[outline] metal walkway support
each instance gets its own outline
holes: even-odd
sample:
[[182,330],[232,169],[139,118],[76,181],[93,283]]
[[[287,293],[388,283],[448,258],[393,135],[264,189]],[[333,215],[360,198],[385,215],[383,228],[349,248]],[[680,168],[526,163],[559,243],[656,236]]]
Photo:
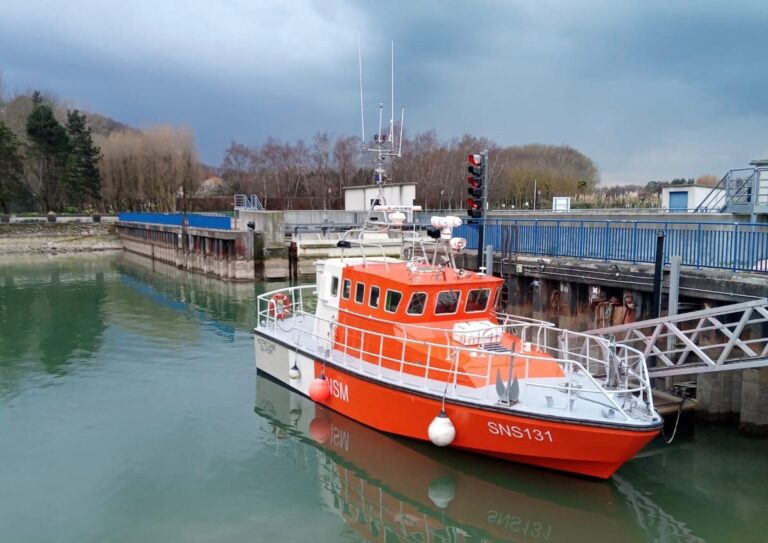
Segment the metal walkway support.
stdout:
[[643,352],[648,363],[649,377],[662,377],[751,368],[768,367],[768,297],[758,300],[616,326],[593,330],[588,333],[607,337],[614,336],[617,343],[631,347]]

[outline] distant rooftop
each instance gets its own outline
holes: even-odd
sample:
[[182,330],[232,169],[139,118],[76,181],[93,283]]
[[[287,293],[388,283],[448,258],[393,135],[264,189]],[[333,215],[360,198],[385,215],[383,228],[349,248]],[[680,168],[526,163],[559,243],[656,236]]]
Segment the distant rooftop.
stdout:
[[750,165],[758,167],[764,167],[768,166],[768,159],[761,159],[757,160],[750,161]]

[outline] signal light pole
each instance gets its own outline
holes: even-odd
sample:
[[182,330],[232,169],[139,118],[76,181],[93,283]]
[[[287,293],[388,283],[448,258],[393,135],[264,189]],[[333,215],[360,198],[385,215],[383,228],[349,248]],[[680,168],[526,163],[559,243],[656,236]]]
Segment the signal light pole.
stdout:
[[473,219],[480,219],[477,222],[479,226],[478,241],[477,264],[478,270],[483,264],[484,239],[485,227],[485,213],[487,209],[488,163],[488,151],[485,150],[478,154],[472,154],[468,155],[468,170],[469,174],[467,181],[471,187],[468,188],[467,211],[468,215]]

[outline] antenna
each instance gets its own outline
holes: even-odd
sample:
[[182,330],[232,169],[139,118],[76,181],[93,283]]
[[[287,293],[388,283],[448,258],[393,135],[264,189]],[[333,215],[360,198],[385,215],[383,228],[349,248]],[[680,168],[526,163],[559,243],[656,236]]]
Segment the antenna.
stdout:
[[386,216],[386,199],[384,195],[383,186],[388,177],[385,168],[388,159],[391,161],[402,156],[402,147],[405,107],[401,110],[400,141],[396,143],[394,129],[394,41],[391,41],[390,88],[391,109],[389,123],[389,133],[383,132],[387,128],[383,126],[383,115],[384,103],[380,101],[379,106],[378,132],[374,134],[372,144],[368,144],[365,130],[363,82],[362,73],[362,57],[361,32],[358,30],[358,59],[360,94],[361,124],[361,133],[362,151],[372,153],[376,156],[374,160],[373,179],[374,183],[378,188],[378,196],[375,201],[379,203],[370,207],[364,225],[378,226],[384,223],[378,222],[373,223],[371,217],[374,212],[385,212],[385,221],[389,220]]
[[389,141],[394,145],[393,137],[394,125],[394,42],[392,39],[391,44],[391,107],[390,126]]
[[361,36],[358,32],[359,74],[360,82],[361,123],[363,150],[375,154],[374,182],[380,186],[387,177],[385,167],[387,160],[402,157],[402,141],[404,122],[404,107],[401,113],[400,140],[398,144],[394,137],[394,41],[391,42],[391,57],[390,74],[391,78],[390,97],[392,102],[389,123],[389,133],[384,132],[385,129],[383,115],[384,103],[380,101],[379,106],[378,130],[373,137],[373,144],[369,147],[366,137],[364,119],[364,108],[362,74],[362,59]]
[[378,131],[375,139],[380,143],[381,143],[386,139],[383,137],[382,130],[383,105],[381,101],[379,104],[379,122]]
[[358,30],[358,49],[359,71],[360,100],[361,114],[361,144],[363,149],[365,149],[366,145],[365,125],[364,120],[364,113],[363,90],[362,67],[361,39],[361,35]]

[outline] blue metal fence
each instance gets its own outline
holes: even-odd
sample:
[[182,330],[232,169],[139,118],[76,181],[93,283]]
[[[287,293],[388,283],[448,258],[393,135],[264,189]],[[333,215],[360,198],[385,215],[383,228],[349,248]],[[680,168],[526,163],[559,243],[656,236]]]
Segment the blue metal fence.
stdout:
[[[139,212],[120,212],[117,219],[122,222],[134,222],[175,226],[182,226],[185,214],[179,213],[161,213]],[[186,214],[189,227],[200,228],[226,230],[231,230],[231,218],[225,215],[203,214],[191,214]]]
[[[513,253],[622,261],[637,263],[652,263],[655,259],[655,241],[658,232],[665,233],[665,263],[669,263],[669,256],[682,256],[684,265],[700,268],[719,268],[737,271],[768,271],[768,224],[748,223],[584,220],[562,219],[487,219],[485,243],[504,253]],[[478,241],[478,224],[464,224],[456,230],[456,235],[466,238],[468,247],[476,249]]]

